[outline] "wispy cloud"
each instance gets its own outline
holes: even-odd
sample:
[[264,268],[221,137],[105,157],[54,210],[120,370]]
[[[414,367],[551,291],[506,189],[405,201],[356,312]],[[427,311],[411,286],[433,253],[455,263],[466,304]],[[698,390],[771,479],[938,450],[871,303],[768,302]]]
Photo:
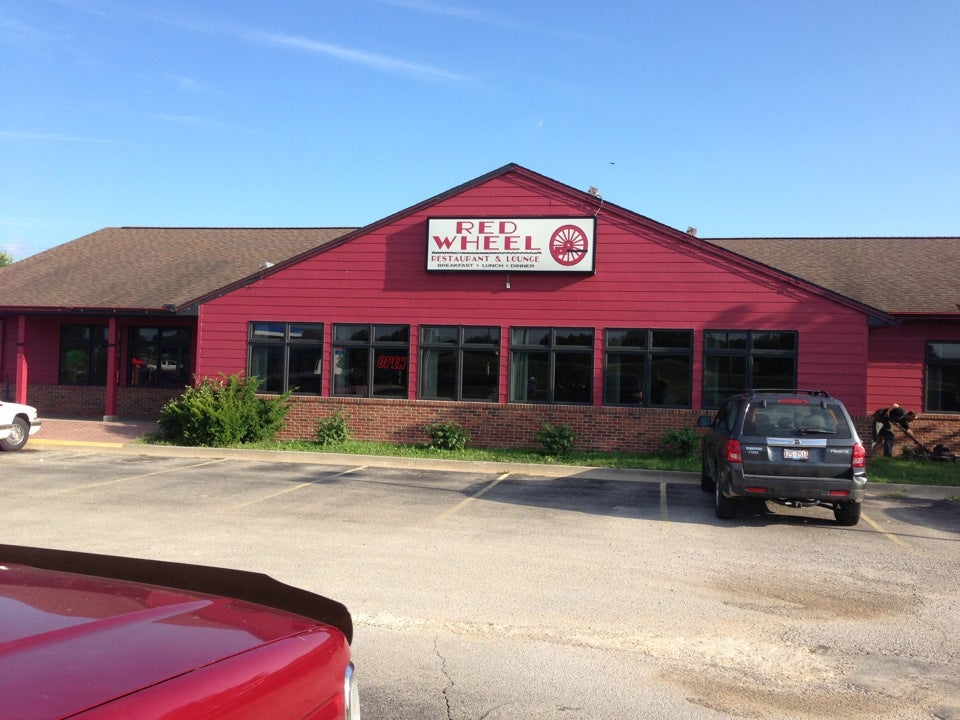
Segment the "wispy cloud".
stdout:
[[376,0],[382,4],[384,4],[429,14],[455,18],[473,22],[501,27],[516,26],[515,22],[509,18],[482,10],[458,5],[432,2],[428,0]]
[[241,31],[240,35],[248,40],[262,45],[279,47],[303,52],[331,57],[346,62],[396,74],[406,75],[422,79],[452,82],[464,81],[464,76],[438,67],[416,63],[390,56],[382,55],[298,36],[279,33],[269,33]]
[[521,21],[514,17],[499,14],[462,5],[428,0],[374,0],[381,4],[431,15],[445,17],[472,23],[511,29],[515,31],[562,39],[570,39],[586,42],[608,44],[606,39],[582,34],[578,31],[552,28],[543,23],[532,24]]
[[194,94],[204,93],[208,90],[205,85],[196,79],[192,78],[168,73],[163,76],[167,81],[171,83],[180,90],[187,93]]
[[151,21],[178,27],[196,33],[221,36],[255,45],[332,58],[339,61],[397,75],[401,75],[432,82],[459,83],[466,81],[467,77],[451,70],[406,59],[377,53],[324,40],[276,31],[269,31],[181,16],[150,14]]
[[200,116],[184,115],[179,115],[163,113],[150,113],[147,116],[164,122],[188,126],[201,127],[206,127],[225,130],[238,131],[247,131],[243,127]]
[[76,221],[63,219],[4,216],[0,215],[0,226],[9,227],[34,228],[52,227],[71,224]]
[[[444,68],[322,40],[284,33],[252,29],[242,26],[213,22],[197,18],[138,9],[136,13],[143,20],[173,26],[196,33],[221,36],[265,47],[273,47],[298,52],[329,57],[343,62],[365,67],[378,71],[434,82],[459,83],[467,80],[466,76]],[[133,16],[119,13],[111,15],[89,4],[84,0],[52,0],[76,11],[109,17],[113,20],[128,22],[133,21]],[[198,91],[202,87],[189,78],[181,78],[171,75],[169,79],[180,82],[183,90]],[[471,19],[493,18],[483,13],[472,13],[464,11]]]
[[110,139],[59,134],[53,133],[43,133],[3,130],[0,130],[0,140],[43,142],[66,143],[107,144],[118,144],[119,141]]

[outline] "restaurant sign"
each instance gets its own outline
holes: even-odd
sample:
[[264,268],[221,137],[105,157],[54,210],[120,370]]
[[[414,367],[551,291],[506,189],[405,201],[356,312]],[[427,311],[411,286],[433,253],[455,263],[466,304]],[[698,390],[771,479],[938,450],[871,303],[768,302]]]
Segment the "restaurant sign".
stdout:
[[538,218],[428,218],[427,243],[427,271],[567,272],[594,273],[595,217]]

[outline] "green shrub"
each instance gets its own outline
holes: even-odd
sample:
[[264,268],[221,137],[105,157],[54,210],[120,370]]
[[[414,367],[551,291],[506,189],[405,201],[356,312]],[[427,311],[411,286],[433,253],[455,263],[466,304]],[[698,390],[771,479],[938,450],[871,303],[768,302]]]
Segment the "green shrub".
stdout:
[[430,447],[446,450],[463,450],[469,440],[469,434],[458,423],[451,421],[444,422],[436,422],[428,424],[425,429],[426,433],[431,438]]
[[700,433],[696,430],[692,428],[681,428],[667,431],[661,440],[660,445],[663,452],[669,455],[677,457],[688,457],[694,455],[700,447],[701,439]]
[[260,398],[256,394],[262,382],[258,377],[222,376],[218,378],[205,378],[184,392],[181,396],[166,403],[161,410],[158,422],[163,436],[179,443],[192,446],[223,447],[243,443],[270,440],[282,429],[289,408],[286,402],[289,392],[274,398]]
[[544,423],[542,429],[535,434],[534,438],[544,446],[545,455],[560,456],[573,447],[577,435],[566,425],[555,427],[548,423]]
[[335,413],[319,420],[317,424],[316,436],[318,444],[325,445],[337,444],[345,442],[349,439],[349,431],[346,417],[343,413],[342,408],[338,408]]

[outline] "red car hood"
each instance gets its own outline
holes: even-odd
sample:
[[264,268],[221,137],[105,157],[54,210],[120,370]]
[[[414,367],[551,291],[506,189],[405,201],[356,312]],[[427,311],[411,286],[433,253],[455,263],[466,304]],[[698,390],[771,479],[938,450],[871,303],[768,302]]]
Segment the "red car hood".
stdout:
[[0,560],[0,703],[19,717],[60,717],[86,709],[284,637],[318,630],[318,622],[303,616],[236,599],[121,580],[48,570]]

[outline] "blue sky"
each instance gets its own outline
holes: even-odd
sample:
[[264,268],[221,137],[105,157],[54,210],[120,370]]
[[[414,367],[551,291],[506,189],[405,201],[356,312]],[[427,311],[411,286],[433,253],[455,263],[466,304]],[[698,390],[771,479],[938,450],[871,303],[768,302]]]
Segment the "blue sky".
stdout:
[[702,236],[960,235],[960,1],[781,1],[511,0],[283,0],[0,0],[0,248],[18,259],[107,226],[362,226],[513,161],[583,191],[595,185],[606,200],[682,230],[695,225]]

